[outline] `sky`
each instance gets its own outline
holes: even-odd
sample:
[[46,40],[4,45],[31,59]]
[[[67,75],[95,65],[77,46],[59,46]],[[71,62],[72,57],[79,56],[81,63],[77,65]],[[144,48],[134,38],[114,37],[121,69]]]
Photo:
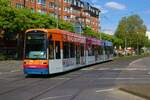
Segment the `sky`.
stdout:
[[119,22],[123,16],[128,16],[134,14],[138,14],[144,21],[144,22],[148,29],[149,32],[150,30],[150,0],[88,0],[88,2],[89,2],[93,5],[101,10],[100,19],[100,21],[101,31],[111,34],[113,34],[115,31],[117,27]]

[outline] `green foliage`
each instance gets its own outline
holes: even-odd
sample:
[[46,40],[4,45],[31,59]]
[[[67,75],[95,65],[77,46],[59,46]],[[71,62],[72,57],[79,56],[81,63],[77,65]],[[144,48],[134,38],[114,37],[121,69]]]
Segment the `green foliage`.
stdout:
[[118,47],[123,44],[123,40],[115,36],[104,33],[100,33],[101,35],[102,40],[107,40],[113,42],[113,45],[117,47]]
[[74,32],[73,24],[70,23],[63,20],[59,20],[59,29],[66,30],[72,32]]
[[146,30],[147,30],[145,25],[143,21],[140,17],[141,16],[136,15],[132,15],[128,17],[123,17],[120,21],[115,33],[115,36],[123,40],[122,48],[123,47],[125,47],[125,41],[127,41],[127,47],[129,46],[135,48],[137,48],[137,43],[141,49],[144,45],[145,46],[146,43],[148,38],[146,36]]
[[148,36],[145,40],[145,47],[150,48],[150,39],[149,41]]
[[0,53],[0,62],[2,60],[6,60],[6,58],[7,58],[4,54]]
[[100,36],[99,38],[100,35],[96,32],[93,30],[91,29],[93,28],[87,26],[83,28],[83,34],[86,36],[95,37],[93,38],[98,38],[99,40]]
[[93,37],[98,39],[107,40],[113,42],[113,45],[117,47],[118,47],[123,44],[123,43],[122,39],[119,38],[115,36],[104,33],[99,33],[98,31],[98,33],[93,30],[91,29],[93,28],[88,27],[84,27],[83,31],[85,36],[88,36]]
[[[8,39],[14,39],[19,35],[23,35],[24,31],[31,28],[46,28],[50,29],[52,28],[56,28],[56,23],[57,23],[55,18],[47,15],[46,14],[32,13],[31,10],[22,8],[20,9],[15,8],[11,6],[9,0],[0,0],[0,32],[0,37],[2,34],[2,30],[4,33],[4,37]],[[63,21],[64,20],[59,20],[59,28],[62,29],[67,30],[73,32],[74,32],[73,27],[73,25],[71,23]]]

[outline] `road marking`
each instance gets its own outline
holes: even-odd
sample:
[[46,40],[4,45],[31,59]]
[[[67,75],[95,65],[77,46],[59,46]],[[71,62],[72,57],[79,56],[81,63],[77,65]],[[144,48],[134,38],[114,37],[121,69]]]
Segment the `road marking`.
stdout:
[[17,70],[11,70],[10,72],[12,73],[22,71],[19,69],[15,69]]
[[50,79],[57,80],[68,80],[72,78],[67,78],[63,77],[65,78],[52,78]]
[[150,68],[111,68],[113,69],[109,68],[101,68],[97,69],[93,68],[85,68],[80,70],[101,70],[99,71],[108,70],[112,71],[110,70],[115,71],[145,71],[150,70]]
[[98,70],[112,70],[109,68],[98,68],[100,69],[95,69]]
[[39,100],[44,100],[55,99],[60,98],[69,97],[73,95],[65,95],[63,96],[59,96],[49,97],[41,99]]
[[113,88],[109,89],[107,89],[101,90],[97,90],[96,93],[103,92],[113,91],[115,89]]
[[97,78],[99,79],[110,80],[114,79],[112,80],[146,80],[144,79],[150,80],[150,78],[134,78],[130,77],[132,78]]
[[83,68],[85,69],[80,69],[83,70],[93,70],[95,68]]
[[129,66],[131,66],[136,63],[142,61],[142,59],[137,59],[139,60],[136,60],[130,63]]
[[115,68],[110,70],[118,71],[122,70],[123,71],[143,71],[150,70],[150,69],[144,68]]

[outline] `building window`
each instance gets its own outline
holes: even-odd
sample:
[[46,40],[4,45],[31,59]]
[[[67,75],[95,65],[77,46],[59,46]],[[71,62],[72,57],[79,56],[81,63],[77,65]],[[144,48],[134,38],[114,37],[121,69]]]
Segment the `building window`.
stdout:
[[34,8],[31,8],[31,12],[34,13],[35,12]]
[[46,5],[46,0],[38,0],[38,4]]
[[16,8],[23,8],[24,7],[23,4],[17,3],[16,4]]
[[67,2],[69,0],[64,0],[64,2]]
[[49,16],[55,17],[55,14],[53,13],[49,13]]
[[54,8],[55,7],[55,3],[53,2],[49,2],[49,8]]
[[38,13],[45,14],[46,14],[46,11],[41,9],[40,10],[39,8]]
[[64,16],[64,20],[69,20],[70,18],[70,16]]
[[64,0],[64,2],[68,3],[72,3],[72,0]]
[[69,7],[64,7],[64,11],[69,12],[67,13],[71,12],[72,9]]
[[34,3],[34,0],[31,0],[32,3]]

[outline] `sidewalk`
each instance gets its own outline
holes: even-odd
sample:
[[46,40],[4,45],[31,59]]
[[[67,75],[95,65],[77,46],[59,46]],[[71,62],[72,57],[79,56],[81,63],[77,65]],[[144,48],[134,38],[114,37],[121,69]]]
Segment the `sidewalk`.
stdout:
[[12,72],[15,71],[13,72],[18,71],[22,70],[22,61],[10,60],[6,61],[0,61],[0,71],[1,73],[6,72]]

